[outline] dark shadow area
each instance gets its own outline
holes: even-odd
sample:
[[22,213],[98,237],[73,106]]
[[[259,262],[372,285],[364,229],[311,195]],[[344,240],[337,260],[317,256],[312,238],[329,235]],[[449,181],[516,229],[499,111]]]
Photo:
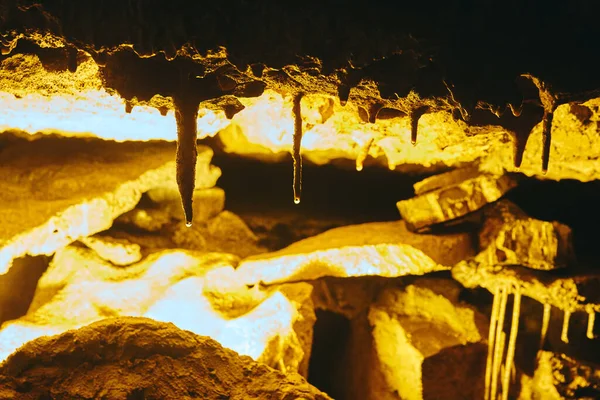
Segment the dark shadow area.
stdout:
[[344,389],[345,388],[343,376],[344,372],[347,368],[344,361],[346,357],[348,343],[351,333],[351,324],[349,320],[340,314],[321,310],[316,310],[316,315],[317,319],[314,328],[314,334],[309,369],[308,382],[337,400],[341,400],[347,398],[347,394]]
[[573,242],[579,263],[592,266],[600,261],[600,254],[598,250],[600,243],[599,237],[600,219],[600,181],[594,181],[586,183],[572,180],[554,181],[540,181],[532,179],[523,179],[518,186],[508,194],[507,198],[519,205],[527,214],[534,218],[550,221],[558,221],[571,227],[573,232]]
[[43,256],[26,256],[13,260],[13,264],[6,274],[0,276],[0,325],[6,321],[16,319],[26,314],[34,295],[38,281],[48,267],[51,257]]
[[242,214],[249,211],[276,213],[299,214],[307,218],[341,218],[355,222],[394,220],[399,219],[400,215],[396,207],[396,202],[414,196],[413,184],[423,178],[419,176],[411,176],[397,173],[384,168],[366,168],[360,172],[331,165],[318,166],[305,163],[303,167],[303,179],[301,203],[297,206],[293,201],[292,183],[293,173],[291,157],[287,163],[268,163],[219,153],[213,158],[213,163],[222,169],[223,173],[217,184],[226,192],[226,208],[236,213]]

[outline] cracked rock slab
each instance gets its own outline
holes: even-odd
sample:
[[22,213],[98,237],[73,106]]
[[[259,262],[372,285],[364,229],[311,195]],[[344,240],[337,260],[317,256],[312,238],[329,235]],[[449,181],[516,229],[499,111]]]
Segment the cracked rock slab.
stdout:
[[306,382],[300,375],[294,373],[284,374],[223,347],[213,339],[182,330],[169,323],[158,322],[145,318],[124,317],[107,319],[76,330],[66,332],[60,335],[40,338],[27,344],[0,366],[0,396],[4,398],[74,398],[93,399],[101,392],[103,397],[114,399],[128,399],[142,397],[146,399],[171,399],[180,398],[245,400],[251,398],[325,400],[330,398]]
[[392,222],[370,223],[336,228],[310,238],[302,240],[279,251],[249,258],[241,262],[237,270],[237,278],[247,284],[255,284],[261,282],[265,284],[312,280],[327,276],[336,277],[370,276],[396,277],[406,275],[422,275],[427,273],[446,269],[458,262],[473,255],[473,244],[468,234],[420,235],[408,231],[403,221]]
[[419,195],[411,199],[400,201],[397,204],[398,209],[410,230],[419,231],[432,226],[460,218],[479,209],[488,204],[496,201],[516,185],[515,181],[507,175],[500,176],[488,174],[470,176],[471,168],[468,172],[454,171],[433,177],[415,186],[415,190]]
[[519,207],[507,200],[502,200],[487,209],[484,213],[485,222],[479,236],[479,243],[483,251],[476,256],[476,260],[481,263],[491,265],[519,265],[541,270],[550,270],[565,267],[575,262],[575,258],[571,240],[571,229],[566,225],[556,222],[543,221],[528,217]]
[[[175,145],[166,142],[122,143],[92,139],[61,138],[52,136],[45,136],[35,140],[16,140],[0,152],[0,174],[3,178],[3,189],[0,193],[0,220],[4,221],[0,229],[0,273],[5,273],[10,267],[12,259],[25,255],[50,255],[60,248],[76,240],[107,229],[118,216],[134,208],[139,201],[142,193],[162,184],[175,185]],[[198,175],[203,188],[213,187],[220,174],[220,169],[210,165],[212,150],[200,146]]]

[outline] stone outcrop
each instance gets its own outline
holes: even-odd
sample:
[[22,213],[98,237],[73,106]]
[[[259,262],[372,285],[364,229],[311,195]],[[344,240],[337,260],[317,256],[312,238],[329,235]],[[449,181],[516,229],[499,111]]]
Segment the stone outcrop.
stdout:
[[471,168],[466,170],[458,170],[428,178],[415,187],[416,197],[398,202],[397,206],[401,215],[411,230],[419,231],[441,223],[452,221],[465,216],[500,198],[509,190],[516,186],[516,182],[507,175],[499,176],[478,173],[477,169]]
[[[154,187],[174,181],[175,165],[173,159],[174,145],[162,142],[134,143],[120,143],[90,139],[70,139],[48,136],[32,140],[18,139],[5,147],[0,155],[0,174],[3,178],[3,189],[0,195],[0,218],[3,222],[0,232],[0,273],[5,273],[10,267],[12,259],[26,255],[48,255],[76,240],[104,230],[110,227],[116,217],[134,208],[139,201],[142,193]],[[198,186],[206,188],[214,186],[220,174],[220,169],[210,165],[212,150],[201,146],[198,161]]]
[[250,398],[326,400],[330,398],[307,383],[300,375],[292,373],[283,374],[223,347],[212,339],[179,329],[172,324],[158,322],[143,318],[115,318],[97,322],[85,327],[56,336],[36,339],[20,349],[0,366],[0,397],[7,398],[36,399],[44,397],[67,399],[90,399],[102,397],[116,400],[137,398],[154,399],[180,398],[203,399],[232,399],[245,400]]
[[279,251],[249,258],[240,263],[237,272],[238,279],[248,284],[262,283],[270,284],[303,280],[313,280],[324,276],[339,277],[365,276],[372,275],[390,277],[396,277],[406,275],[420,275],[430,272],[447,269],[460,260],[472,254],[473,248],[469,234],[452,234],[440,236],[428,235],[416,235],[407,230],[403,221],[397,222],[372,223],[336,228],[310,238],[298,242]]
[[514,204],[507,200],[502,200],[486,209],[484,217],[484,223],[479,235],[479,245],[482,251],[478,254],[475,260],[483,265],[519,265],[541,270],[551,270],[576,264],[571,239],[571,229],[567,226],[558,222],[552,222],[537,220],[528,216]]
[[375,348],[387,387],[383,392],[371,397],[382,399],[393,399],[400,398],[409,400],[434,399],[478,399],[482,398],[485,369],[486,346],[483,340],[486,331],[485,318],[469,305],[459,301],[460,286],[451,280],[422,278],[405,288],[388,288],[381,292],[376,302],[370,307],[369,318],[372,329]]

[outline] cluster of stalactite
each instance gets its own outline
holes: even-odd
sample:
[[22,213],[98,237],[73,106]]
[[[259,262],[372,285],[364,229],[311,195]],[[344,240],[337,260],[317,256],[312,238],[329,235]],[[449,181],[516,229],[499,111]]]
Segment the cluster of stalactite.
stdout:
[[[523,289],[518,285],[508,284],[504,286],[499,286],[495,289],[490,321],[488,340],[488,352],[486,365],[485,386],[485,400],[496,400],[500,393],[502,400],[509,399],[510,386],[516,370],[514,363],[516,344],[518,335],[522,293]],[[539,348],[540,350],[545,344],[549,326],[552,309],[552,305],[547,303],[543,305],[543,310]],[[569,328],[571,315],[575,310],[566,308],[563,312],[563,321],[561,333],[561,340],[565,343],[569,343]],[[593,308],[585,309],[588,315],[586,335],[589,340],[594,339],[595,310]],[[513,295],[512,310],[508,335],[505,331],[505,322],[507,311],[508,299],[511,294]]]

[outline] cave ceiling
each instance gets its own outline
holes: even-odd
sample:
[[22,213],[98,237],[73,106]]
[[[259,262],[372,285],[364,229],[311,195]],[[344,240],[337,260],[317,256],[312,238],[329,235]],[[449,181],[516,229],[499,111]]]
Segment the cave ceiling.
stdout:
[[[598,49],[600,4],[595,1],[437,1],[429,2],[293,1],[118,1],[0,0],[1,91],[19,98],[29,89],[48,96],[97,86],[126,102],[126,111],[142,106],[155,107],[163,115],[175,109],[179,142],[178,163],[189,164],[195,156],[189,145],[200,133],[193,126],[194,107],[221,113],[228,119],[243,119],[264,96],[281,96],[299,119],[300,100],[306,109],[312,96],[330,97],[338,134],[346,129],[362,133],[361,139],[329,141],[305,157],[320,164],[336,157],[354,159],[359,171],[369,154],[374,160],[386,155],[389,168],[410,171],[412,166],[449,168],[475,162],[494,172],[513,171],[550,179],[576,179],[587,181],[600,177],[597,159],[600,149],[600,82]],[[28,76],[14,72],[31,63],[31,54],[36,55],[47,74],[71,74],[73,82],[63,86],[35,74]],[[299,153],[302,123],[289,116],[294,136],[284,149]],[[383,132],[375,147],[368,132]],[[180,173],[180,182],[193,182],[192,174]],[[391,125],[402,125],[401,136]],[[216,123],[213,132],[223,127]]]

